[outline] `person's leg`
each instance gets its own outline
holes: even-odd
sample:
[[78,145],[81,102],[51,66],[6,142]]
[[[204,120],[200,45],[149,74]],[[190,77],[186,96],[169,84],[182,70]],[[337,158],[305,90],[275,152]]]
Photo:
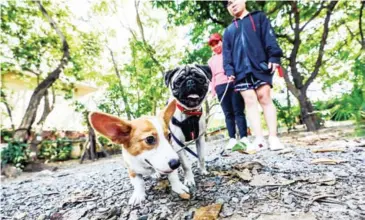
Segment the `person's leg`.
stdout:
[[[221,105],[225,118],[226,125],[228,132],[230,138],[235,138],[236,129],[235,128],[235,122],[234,115],[231,98],[234,92],[232,87],[229,87],[225,95],[224,94],[227,84],[223,84],[225,85],[219,85],[216,87],[216,91],[218,98],[218,99],[221,103]],[[222,97],[223,95],[224,95],[224,97]]]
[[240,137],[241,138],[246,137],[247,135],[247,125],[246,118],[244,112],[245,108],[244,101],[240,93],[238,92],[233,92],[231,98],[233,106],[234,115],[237,126],[239,131]]
[[255,137],[261,137],[263,136],[262,132],[260,116],[260,112],[258,110],[258,101],[256,93],[253,89],[248,89],[250,90],[241,91],[241,94],[244,100],[246,110],[246,114],[253,132]]
[[260,104],[263,110],[265,119],[266,122],[269,130],[269,136],[276,136],[277,134],[277,121],[276,108],[273,102],[270,93],[270,89],[271,91],[270,85],[266,84],[267,85],[263,85],[258,88],[257,87],[256,93]]
[[231,86],[228,87],[226,93],[224,94],[227,84],[223,84],[225,85],[220,85],[216,87],[216,91],[218,98],[219,101],[221,101],[221,105],[225,118],[226,125],[229,135],[230,138],[226,146],[225,145],[225,150],[230,150],[236,145],[237,141],[235,138],[236,131],[235,124],[234,114],[231,99],[232,94],[233,96],[233,87]]
[[240,141],[247,145],[246,151],[256,151],[261,150],[266,148],[266,144],[263,135],[261,125],[260,113],[258,110],[258,102],[257,95],[255,91],[255,80],[251,73],[245,78],[235,84],[235,89],[240,92],[244,100],[246,111],[246,115],[251,127],[255,137],[255,139],[252,144],[247,142],[249,141],[244,139]]
[[270,85],[266,84],[259,87],[256,91],[260,104],[262,107],[264,112],[265,120],[267,124],[269,131],[269,145],[271,150],[279,150],[284,148],[285,147],[280,141],[277,136],[277,121],[276,108],[273,102],[270,93],[270,89],[271,91]]

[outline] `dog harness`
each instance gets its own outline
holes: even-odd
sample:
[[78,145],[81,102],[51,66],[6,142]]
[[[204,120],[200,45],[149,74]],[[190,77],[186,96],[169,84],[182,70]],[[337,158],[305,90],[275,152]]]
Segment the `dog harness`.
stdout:
[[[172,117],[171,121],[175,126],[180,127],[184,135],[185,139],[185,141],[189,141],[197,139],[199,136],[199,121],[202,114],[202,109],[198,110],[188,110],[184,109],[181,105],[177,104],[177,106],[181,112],[187,115],[189,115],[189,117],[188,117],[182,121],[177,120],[175,117]],[[175,135],[171,132],[172,137],[179,146],[183,148],[191,154],[197,158],[199,158],[197,154],[189,148],[184,145]]]

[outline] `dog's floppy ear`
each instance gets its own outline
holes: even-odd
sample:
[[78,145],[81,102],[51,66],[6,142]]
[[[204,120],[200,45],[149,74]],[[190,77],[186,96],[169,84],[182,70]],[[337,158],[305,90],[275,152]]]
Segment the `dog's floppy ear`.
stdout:
[[171,119],[175,112],[176,108],[176,101],[174,98],[173,100],[169,102],[167,106],[164,108],[160,114],[160,116],[164,121],[166,125],[168,125]]
[[181,68],[178,67],[172,70],[170,70],[166,72],[164,77],[166,86],[168,86],[171,80],[171,79],[176,72]]
[[124,144],[128,142],[130,138],[130,134],[132,127],[129,121],[124,120],[120,119],[119,118],[108,114],[97,112],[90,112],[88,118],[91,125],[97,132],[109,139],[113,142],[119,144]]
[[203,70],[203,71],[206,75],[209,80],[211,81],[212,79],[212,72],[209,66],[205,65],[194,64],[197,66],[195,67],[197,67],[202,70]]

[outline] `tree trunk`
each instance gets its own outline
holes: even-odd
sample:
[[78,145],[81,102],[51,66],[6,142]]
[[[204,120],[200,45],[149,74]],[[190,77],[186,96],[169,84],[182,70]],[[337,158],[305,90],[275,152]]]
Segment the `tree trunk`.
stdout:
[[[289,117],[292,115],[291,108],[290,94],[289,89],[286,89],[287,101],[288,111]],[[287,127],[287,131],[289,134],[292,128],[293,130],[293,125],[291,121],[288,118],[287,124],[286,122]]]
[[69,51],[69,46],[64,36],[53,19],[49,15],[47,11],[39,1],[34,1],[38,5],[44,17],[47,19],[51,26],[57,33],[61,39],[62,45],[63,55],[57,68],[50,73],[35,89],[32,95],[28,106],[26,110],[25,114],[19,127],[14,134],[14,139],[16,140],[25,142],[30,137],[26,134],[29,134],[36,117],[37,111],[41,100],[45,94],[48,88],[50,88],[53,84],[59,77],[61,73],[67,64],[70,58]]
[[131,110],[127,96],[125,95],[124,88],[122,82],[122,78],[120,73],[118,67],[117,63],[115,59],[114,54],[110,47],[108,45],[107,48],[109,50],[112,60],[115,72],[118,78],[118,81],[120,89],[122,94],[122,98],[125,106],[125,111],[127,115],[128,120],[131,120],[132,118],[131,114]]
[[93,129],[89,124],[88,122],[89,134],[89,144],[90,142],[89,152],[90,160],[94,160],[97,159],[96,154],[96,137],[95,133]]
[[308,131],[315,131],[319,129],[320,127],[320,120],[315,112],[312,104],[308,98],[305,92],[302,92],[300,96],[298,98],[301,110],[301,118],[303,122],[306,126]]
[[10,119],[12,129],[14,132],[15,128],[14,123],[13,124],[12,110],[8,102],[7,103],[7,99],[6,95],[3,90],[1,92],[0,90],[1,96],[1,100],[4,104],[5,106]]
[[44,95],[44,108],[43,113],[40,119],[37,124],[38,125],[40,125],[42,129],[40,130],[43,130],[43,125],[48,116],[52,111],[54,109],[56,96],[54,90],[52,89],[53,98],[52,99],[52,105],[50,104],[49,97],[49,93],[47,89]]

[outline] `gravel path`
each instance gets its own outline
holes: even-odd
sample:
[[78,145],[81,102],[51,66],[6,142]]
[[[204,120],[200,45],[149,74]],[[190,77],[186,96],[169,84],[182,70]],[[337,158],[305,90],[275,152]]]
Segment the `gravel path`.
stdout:
[[[207,163],[210,174],[206,176],[200,176],[194,162],[194,170],[197,184],[189,201],[181,200],[176,194],[171,193],[165,177],[158,180],[146,177],[147,200],[142,207],[131,207],[127,205],[132,190],[126,170],[122,165],[120,156],[80,165],[76,164],[61,168],[54,172],[46,170],[38,173],[28,174],[16,179],[6,179],[1,186],[1,219],[107,219],[192,219],[196,210],[201,207],[222,202],[223,207],[219,215],[219,219],[257,219],[261,220],[282,219],[365,219],[365,138],[356,138],[346,137],[341,130],[335,132],[323,130],[318,133],[305,132],[283,137],[282,140],[290,147],[288,151],[279,152],[263,151],[256,154],[248,155],[235,152],[226,157],[221,157]],[[226,143],[224,139],[210,144],[210,159],[214,158],[215,153]],[[313,160],[320,158],[333,159],[332,163],[338,162],[338,164],[311,164]],[[312,149],[321,149],[329,147],[341,150],[336,152],[314,153]]]

